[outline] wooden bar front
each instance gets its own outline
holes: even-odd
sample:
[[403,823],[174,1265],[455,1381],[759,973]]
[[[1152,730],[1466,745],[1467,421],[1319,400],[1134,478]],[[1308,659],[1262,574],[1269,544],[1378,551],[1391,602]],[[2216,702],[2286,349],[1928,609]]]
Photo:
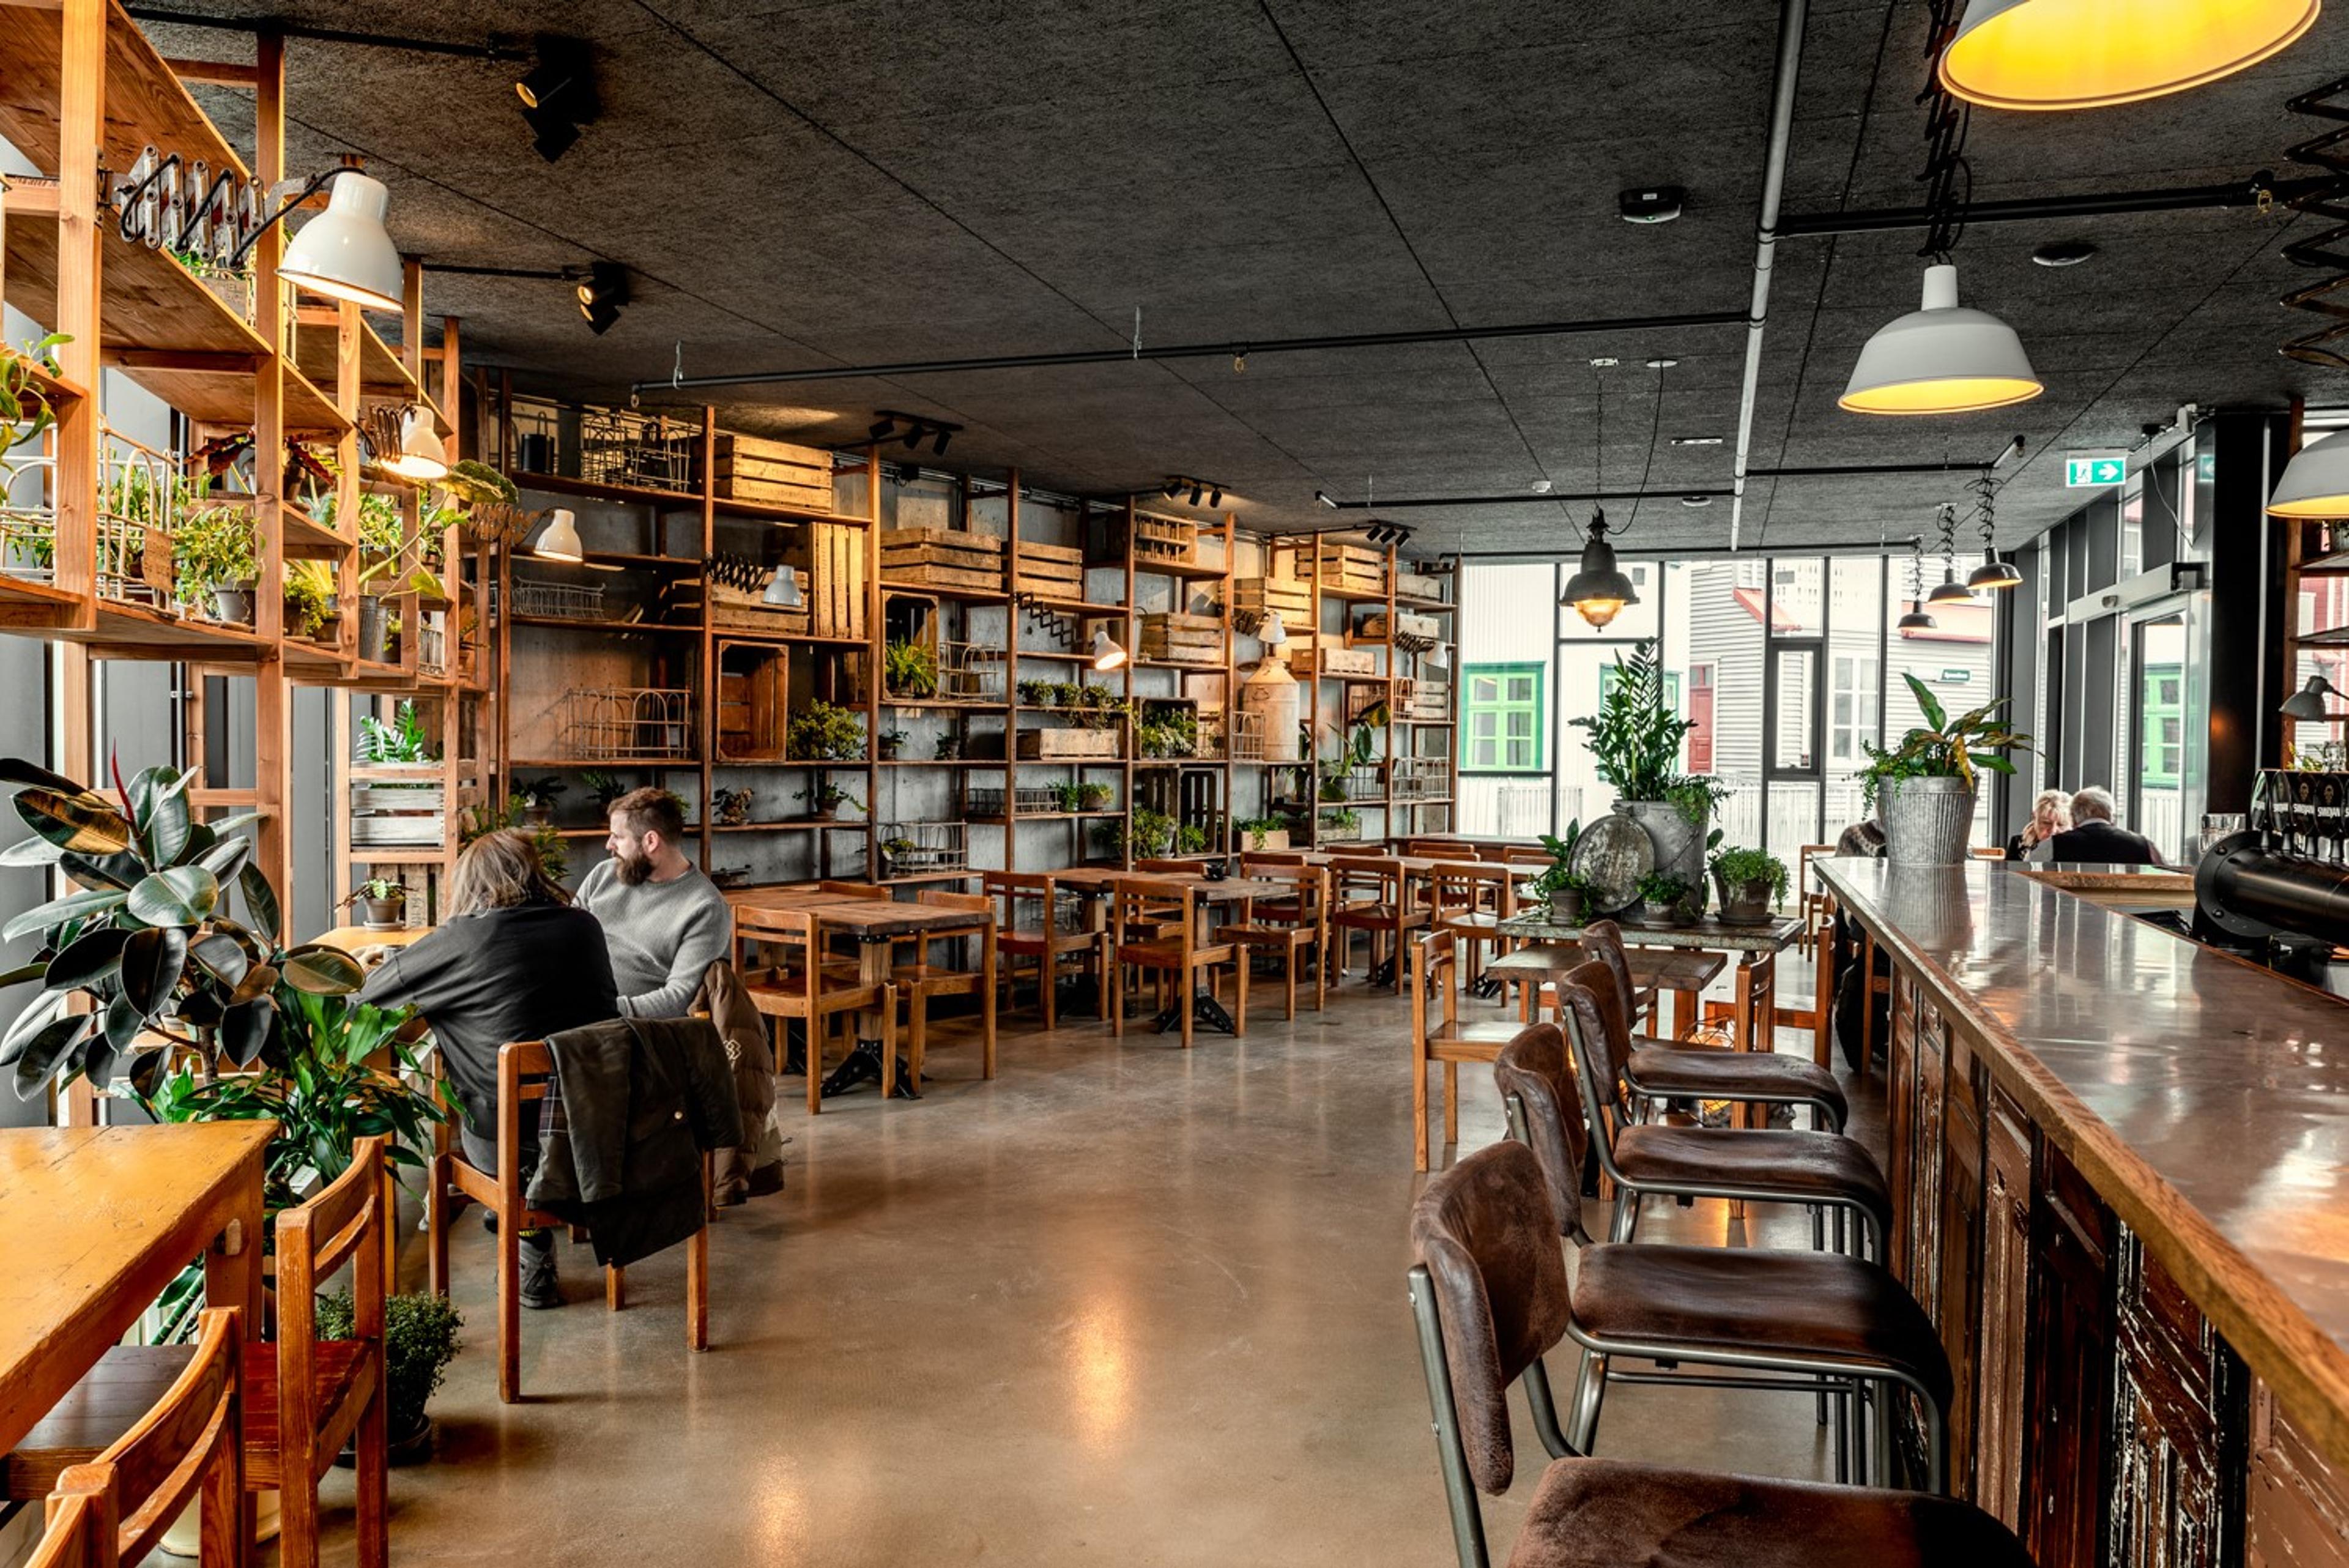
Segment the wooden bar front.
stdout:
[[1940,1327],[1960,1388],[1951,1417],[1952,1487],[2020,1531],[2042,1568],[2217,1568],[2349,1563],[2349,1004],[1997,864],[1922,868],[1837,858],[1814,864],[1833,896],[1892,962],[1888,1114],[1895,1220],[1888,1258]]

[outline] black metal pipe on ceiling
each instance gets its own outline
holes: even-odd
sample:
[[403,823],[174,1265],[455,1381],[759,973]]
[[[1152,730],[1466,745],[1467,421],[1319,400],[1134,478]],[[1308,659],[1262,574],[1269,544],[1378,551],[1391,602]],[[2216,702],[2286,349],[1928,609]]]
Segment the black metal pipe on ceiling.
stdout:
[[[1968,202],[1962,214],[1968,225],[2146,213],[2259,206],[2263,200],[2277,204],[2323,182],[2310,180],[2278,182],[2271,171],[2264,170],[2238,181],[2214,185],[2089,192],[2067,195]],[[1929,226],[1931,214],[1927,207],[1903,207],[1791,214],[1782,219],[1777,233],[1782,239],[1918,229]]]
[[[1667,501],[1684,496],[1723,497],[1735,493],[1729,487],[1679,487],[1606,491],[1528,493],[1497,495],[1334,501],[1336,510],[1377,511],[1460,506],[1536,505],[1551,503],[1626,501],[1646,499]],[[1832,465],[1748,469],[1748,478],[1810,478],[1988,472],[1997,465],[1992,462],[1935,462]]]
[[137,21],[255,35],[267,33],[283,37],[497,61],[523,61],[531,57],[528,50],[495,43],[470,44],[325,27],[273,18],[217,16],[163,7],[134,5],[126,6],[127,13]]
[[1244,358],[1270,354],[1343,350],[1485,341],[1508,338],[1744,326],[1745,317],[1737,311],[1708,311],[1651,316],[1261,339],[1137,347],[1133,345],[1094,349],[677,378],[634,382],[630,390],[640,394],[723,387],[1058,367],[1123,362],[1223,358]]

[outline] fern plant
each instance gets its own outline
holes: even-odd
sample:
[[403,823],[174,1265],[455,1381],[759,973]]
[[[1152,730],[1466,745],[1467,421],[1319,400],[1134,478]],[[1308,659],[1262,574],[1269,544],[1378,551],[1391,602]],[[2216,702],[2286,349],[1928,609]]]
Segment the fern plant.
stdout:
[[428,738],[412,701],[402,701],[396,708],[393,722],[387,724],[371,714],[357,718],[357,761],[366,765],[434,762]]

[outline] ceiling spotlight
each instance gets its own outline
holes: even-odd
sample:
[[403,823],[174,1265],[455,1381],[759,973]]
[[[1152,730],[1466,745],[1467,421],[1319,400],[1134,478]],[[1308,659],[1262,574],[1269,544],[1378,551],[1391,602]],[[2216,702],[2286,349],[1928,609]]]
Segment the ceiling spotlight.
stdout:
[[578,285],[575,294],[582,315],[595,336],[602,336],[618,318],[622,307],[630,302],[630,292],[626,269],[617,263],[598,262],[591,264],[588,278]]
[[1211,485],[1208,504],[1212,507],[1222,505],[1223,493],[1220,485]]
[[1708,507],[1712,504],[1714,498],[1711,494],[1691,493],[1681,496],[1681,504],[1685,507],[1694,509]]
[[1324,491],[1318,489],[1313,493],[1314,500],[1322,506],[1333,509],[1338,508],[1338,503]]
[[896,422],[893,418],[884,416],[868,427],[868,439],[876,442],[889,440],[895,431]]
[[1107,626],[1095,627],[1091,641],[1090,649],[1092,669],[1097,671],[1108,671],[1123,667],[1127,661],[1127,652],[1109,633]]
[[1606,540],[1608,529],[1602,510],[1595,511],[1578,568],[1568,583],[1559,603],[1572,608],[1595,628],[1609,625],[1622,608],[1639,603],[1634,584],[1619,568],[1614,549]]
[[1959,28],[1939,63],[1939,79],[1955,97],[1991,108],[2029,110],[2073,109],[2120,104],[2185,90],[2236,73],[2284,49],[2304,34],[2317,17],[2321,0],[2237,0],[2220,5],[2206,0],[1968,0]]
[[1189,488],[1186,500],[1188,504],[1195,507],[1200,504],[1203,494],[1203,488],[1198,483],[1193,482]]
[[903,439],[903,445],[909,450],[916,450],[929,432],[927,427],[917,421],[911,424]]
[[2098,247],[2085,241],[2060,241],[2043,244],[2031,254],[2034,264],[2052,268],[2059,268],[2075,265],[2089,259],[2096,254]]
[[579,40],[549,36],[538,40],[535,64],[515,85],[523,117],[532,132],[535,149],[547,162],[557,161],[579,139],[582,128],[597,119],[601,108],[593,78],[593,59],[588,47]]
[[1681,436],[1671,438],[1671,444],[1681,447],[1703,447],[1722,445],[1724,438],[1715,435],[1700,436]]
[[1169,478],[1162,487],[1162,493],[1165,498],[1172,500],[1181,493],[1185,483],[1180,476]]
[[1634,223],[1653,224],[1670,222],[1682,215],[1686,192],[1676,184],[1627,189],[1619,192],[1619,212],[1623,221]]
[[569,509],[557,508],[552,512],[548,524],[540,536],[532,552],[537,558],[578,564],[584,557],[584,549],[575,524],[575,514]]
[[1553,487],[1553,482],[1546,477],[1531,483],[1530,488],[1533,493],[1538,494],[1544,494],[1549,493]]
[[1676,358],[1660,357],[1645,360],[1646,368],[1661,370],[1676,367],[1680,361]]
[[1959,306],[1956,266],[1943,262],[1925,268],[1921,307],[1881,327],[1864,346],[1839,405],[1847,411],[1889,415],[1949,414],[2002,407],[2036,398],[2044,390],[2013,328],[1994,315]]
[[935,430],[932,444],[933,453],[941,455],[945,452],[953,432],[951,427],[940,426]]

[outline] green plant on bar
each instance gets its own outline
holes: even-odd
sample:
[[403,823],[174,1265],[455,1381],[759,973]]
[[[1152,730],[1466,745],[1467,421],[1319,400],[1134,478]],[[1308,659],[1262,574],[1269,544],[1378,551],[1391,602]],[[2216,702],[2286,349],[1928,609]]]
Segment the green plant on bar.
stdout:
[[1651,871],[1642,877],[1637,885],[1637,895],[1643,902],[1658,908],[1678,904],[1686,898],[1692,889],[1681,878],[1661,871]]
[[797,799],[809,803],[811,811],[819,815],[830,814],[844,804],[863,812],[864,806],[848,790],[827,780],[820,780],[794,793]]
[[1926,777],[1957,777],[1971,790],[1977,785],[1977,768],[2013,776],[2016,767],[2004,752],[2028,752],[2032,747],[2032,736],[2014,732],[1995,717],[2010,699],[1998,699],[1952,719],[1929,687],[1914,674],[1903,674],[1926,723],[1909,730],[1896,746],[1886,750],[1864,740],[1860,744],[1870,761],[1859,771],[1864,800],[1872,806],[1885,781]]
[[1578,818],[1569,822],[1563,835],[1541,835],[1541,846],[1551,857],[1551,864],[1533,878],[1530,885],[1535,891],[1546,898],[1564,894],[1587,895],[1592,890],[1591,880],[1573,869],[1572,861],[1581,833]]
[[1209,836],[1204,827],[1191,824],[1184,824],[1177,828],[1175,836],[1175,846],[1178,853],[1188,855],[1204,853],[1208,848]]

